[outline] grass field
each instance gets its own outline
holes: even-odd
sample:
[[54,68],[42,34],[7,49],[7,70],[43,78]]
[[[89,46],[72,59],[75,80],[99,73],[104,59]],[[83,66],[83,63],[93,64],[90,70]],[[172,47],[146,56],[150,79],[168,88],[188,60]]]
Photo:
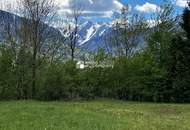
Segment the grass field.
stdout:
[[145,103],[129,102],[125,102],[113,100],[97,100],[99,101],[77,102],[50,102],[28,101],[20,101],[0,102],[0,130],[190,130],[190,104],[161,104]]

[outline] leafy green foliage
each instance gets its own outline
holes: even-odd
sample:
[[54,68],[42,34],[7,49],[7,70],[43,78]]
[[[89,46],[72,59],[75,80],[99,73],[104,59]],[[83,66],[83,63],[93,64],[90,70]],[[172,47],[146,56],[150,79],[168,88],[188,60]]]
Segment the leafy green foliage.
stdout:
[[[139,51],[133,49],[136,49],[120,45],[117,49],[121,49],[127,53],[129,51],[136,52],[129,55],[118,55],[113,57],[112,54],[108,54],[101,48],[94,57],[94,61],[87,67],[85,65],[87,65],[85,59],[84,59],[85,69],[76,69],[76,62],[72,60],[64,62],[58,61],[58,62],[39,56],[37,63],[43,63],[37,65],[36,72],[36,85],[35,92],[36,97],[32,97],[32,69],[33,63],[31,62],[32,56],[31,52],[25,46],[21,46],[14,48],[17,52],[16,55],[8,43],[6,44],[2,44],[0,48],[0,100],[17,99],[31,99],[36,98],[42,100],[79,100],[83,99],[87,100],[106,97],[124,100],[161,102],[190,102],[190,30],[189,26],[190,20],[190,8],[185,8],[182,19],[181,28],[175,26],[179,25],[172,16],[172,6],[168,5],[158,16],[157,25],[149,30],[148,38],[144,41],[146,44],[144,48],[139,48]],[[144,28],[135,28],[134,32],[125,28],[125,31],[130,34],[131,41],[127,39],[129,35],[121,35],[122,39],[126,39],[128,44],[133,44],[129,42],[139,43],[138,38],[141,31],[145,32]],[[138,24],[141,21],[138,17]],[[117,40],[116,36],[112,38]]]
[[16,97],[16,86],[12,86],[15,82],[15,77],[13,67],[13,61],[12,63],[13,56],[10,50],[5,48],[6,47],[2,46],[0,48],[1,49],[0,60],[0,99],[15,99]]

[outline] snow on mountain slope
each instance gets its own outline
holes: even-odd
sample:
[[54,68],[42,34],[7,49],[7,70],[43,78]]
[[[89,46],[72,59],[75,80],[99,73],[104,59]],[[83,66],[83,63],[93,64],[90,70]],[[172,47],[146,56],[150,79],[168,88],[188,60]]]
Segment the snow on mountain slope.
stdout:
[[106,34],[111,28],[112,27],[108,24],[104,23],[95,23],[88,21],[84,23],[80,26],[79,33],[79,39],[78,46],[83,49],[90,51],[96,51],[100,48],[104,48],[105,47],[105,43],[104,42]]
[[80,43],[79,42],[79,46],[80,46],[91,40],[97,33],[98,29],[99,29],[100,25],[96,24],[98,25],[92,26],[87,30],[86,29],[87,33],[85,37],[85,40]]
[[[107,35],[111,35],[110,32],[111,28],[111,24],[105,23],[96,23],[89,21],[87,21],[80,25],[78,34],[79,38],[78,40],[77,47],[91,52],[95,52],[100,48],[105,48],[105,38]],[[0,12],[0,18],[3,18],[3,19],[0,20],[0,41],[4,41],[5,39],[4,33],[6,25],[6,24],[10,23],[12,26],[12,32],[15,37],[16,35],[16,33],[14,31],[17,27],[20,28],[22,19],[23,18],[7,12],[1,11]],[[67,27],[68,23],[64,26],[48,27],[47,32],[51,31],[51,35],[59,36],[61,38],[62,36],[67,37],[68,35],[66,27]],[[16,20],[16,25],[18,26],[12,25]],[[45,33],[44,36],[47,36]],[[5,20],[4,18],[5,17]]]

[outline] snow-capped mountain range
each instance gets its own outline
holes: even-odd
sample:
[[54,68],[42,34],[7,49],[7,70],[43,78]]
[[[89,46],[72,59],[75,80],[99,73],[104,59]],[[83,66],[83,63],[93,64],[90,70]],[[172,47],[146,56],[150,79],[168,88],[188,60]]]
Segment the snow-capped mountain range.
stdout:
[[95,23],[88,21],[87,21],[81,25],[78,33],[79,35],[78,46],[83,49],[90,51],[96,51],[100,48],[105,48],[105,38],[110,32],[112,26],[110,25],[112,24],[106,23]]
[[[85,21],[79,25],[78,34],[77,32],[78,38],[77,43],[77,47],[81,49],[86,50],[90,52],[98,52],[96,51],[100,48],[104,48],[105,50],[105,40],[107,36],[111,35],[111,31],[113,26],[112,27],[112,23],[108,23],[96,22],[97,23],[90,21]],[[64,23],[60,26],[53,26],[56,28],[61,32],[64,37],[68,37],[69,36],[68,33],[69,33],[67,27],[68,29],[68,25],[75,26],[71,23]]]
[[[86,21],[79,26],[78,35],[79,39],[78,37],[77,47],[81,49],[85,50],[89,52],[95,52],[100,48],[105,48],[105,37],[108,35],[110,35],[110,32],[112,27],[111,23],[95,23],[90,21]],[[9,23],[13,22],[11,20],[14,18],[16,18],[16,21],[20,27],[21,20],[22,18],[14,14],[9,13],[4,11],[0,11],[0,17],[3,16],[8,18],[10,18],[5,20],[9,20]],[[48,28],[54,31],[52,33],[59,35],[61,35],[62,33],[63,37],[64,37],[63,33],[60,32],[64,31],[57,27],[51,28],[53,27],[50,27]],[[3,29],[5,25],[4,24],[0,22],[0,41],[3,41],[3,37],[4,31]],[[5,21],[4,23],[6,23]]]

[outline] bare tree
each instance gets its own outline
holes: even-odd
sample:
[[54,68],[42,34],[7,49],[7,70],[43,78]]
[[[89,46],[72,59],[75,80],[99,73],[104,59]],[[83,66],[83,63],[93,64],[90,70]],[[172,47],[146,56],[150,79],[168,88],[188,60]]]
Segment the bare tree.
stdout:
[[83,12],[83,9],[80,3],[79,4],[76,0],[72,3],[71,10],[71,14],[69,14],[69,19],[71,19],[71,22],[74,24],[69,24],[68,27],[68,34],[69,46],[71,53],[70,51],[71,55],[71,59],[74,60],[75,56],[76,46],[78,38],[79,21],[79,20]]
[[111,51],[114,55],[121,56],[123,55],[122,47],[122,43],[120,25],[120,21],[116,21],[113,25],[111,32],[112,35],[108,36],[106,46],[108,46],[107,49],[109,46],[109,50],[111,50]]
[[[121,20],[121,26],[120,26],[122,33],[122,42],[124,50],[124,52],[125,56],[130,57],[135,51],[140,43],[142,43],[143,39],[144,38],[147,27],[146,21],[145,21],[143,17],[142,17],[138,14],[133,13],[131,14],[126,12],[128,11],[128,7],[124,7],[121,12],[122,17]],[[127,13],[129,16],[130,17],[127,17]]]
[[35,95],[36,88],[37,72],[39,65],[39,58],[45,55],[43,51],[45,49],[43,48],[48,48],[47,41],[49,39],[48,34],[49,32],[47,31],[51,31],[53,30],[48,30],[48,25],[50,25],[55,15],[55,8],[53,0],[21,0],[19,1],[20,5],[21,15],[25,18],[27,19],[27,23],[28,29],[26,35],[28,35],[29,41],[28,41],[31,49],[32,57],[32,97],[36,96]]
[[[20,16],[14,15],[10,13],[6,12],[2,13],[0,19],[4,22],[2,22],[2,30],[4,30],[4,43],[6,43],[6,47],[11,50],[12,54],[14,58],[13,63],[13,67],[15,67],[16,81],[17,94],[19,99],[34,97],[35,96],[36,82],[40,73],[40,70],[43,65],[44,61],[50,63],[50,64],[55,62],[62,58],[64,54],[65,45],[63,45],[64,39],[59,31],[50,26],[55,21],[53,21],[56,11],[56,7],[53,2],[53,0],[18,0],[18,6],[14,8]],[[27,92],[31,91],[31,87],[33,92],[27,93]],[[32,74],[31,72],[30,68],[32,70]],[[32,86],[29,85],[32,83]],[[9,5],[7,8],[11,6]],[[6,4],[4,7],[5,8]],[[27,84],[26,82],[27,79]]]
[[115,54],[119,56],[125,56],[129,57],[132,56],[135,51],[140,43],[142,43],[142,40],[146,30],[147,25],[145,20],[140,15],[133,13],[129,13],[129,6],[127,5],[128,6],[124,6],[121,11],[121,15],[119,19],[117,19],[112,29],[112,36],[110,44],[116,53]]

